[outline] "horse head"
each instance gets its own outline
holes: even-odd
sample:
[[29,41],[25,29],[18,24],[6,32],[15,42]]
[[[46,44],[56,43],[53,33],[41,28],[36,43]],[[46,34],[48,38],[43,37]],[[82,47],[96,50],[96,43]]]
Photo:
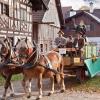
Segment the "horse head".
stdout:
[[33,51],[33,44],[29,41],[30,40],[26,38],[24,39],[18,39],[17,43],[16,43],[15,47],[17,51],[19,59],[21,62],[25,62],[29,57],[32,53]]

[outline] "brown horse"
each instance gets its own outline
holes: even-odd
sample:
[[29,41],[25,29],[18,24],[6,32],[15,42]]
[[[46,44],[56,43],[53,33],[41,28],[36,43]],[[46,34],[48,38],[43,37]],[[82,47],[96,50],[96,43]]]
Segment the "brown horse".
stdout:
[[[45,78],[50,78],[51,80],[51,92],[49,93],[50,95],[54,93],[54,77],[55,75],[58,83],[60,80],[61,84],[61,89],[63,93],[65,90],[64,78],[63,69],[63,65],[62,56],[58,53],[54,51],[51,51],[45,55],[38,55],[38,53],[36,49],[35,52],[34,51],[33,56],[31,56],[28,62],[30,63],[28,65],[27,63],[25,67],[24,65],[23,74],[24,72],[24,78],[22,84],[24,88],[26,93],[27,93],[27,97],[30,97],[31,95],[30,83],[26,85],[26,81],[31,79],[33,78],[37,78],[38,82],[38,85],[37,83],[39,90],[39,95],[37,99],[43,98],[42,97],[42,79]],[[26,86],[27,86],[29,90],[27,90]],[[30,60],[31,61],[31,65],[30,62]]]
[[[8,85],[9,84],[9,87],[11,91],[11,95],[13,95],[14,91],[13,92],[13,88],[10,81],[9,83],[8,82],[8,80],[12,77],[8,75],[9,71],[3,68],[8,62],[9,64],[9,61],[11,57],[11,45],[9,40],[8,39],[7,37],[6,39],[5,39],[2,41],[0,41],[1,48],[0,49],[1,62],[0,65],[0,75],[6,80],[5,85],[5,92],[7,87],[7,83]],[[6,92],[4,93],[3,97],[4,96]]]
[[[5,83],[4,88],[5,88],[2,98],[4,100],[6,99],[6,95],[8,87],[10,87],[10,88],[12,92],[13,95],[14,93],[14,91],[11,85],[11,79],[12,75],[22,73],[23,72],[23,68],[18,64],[13,63],[12,59],[13,60],[12,56],[13,58],[11,51],[12,48],[10,44],[10,40],[9,42],[7,38],[6,41],[5,39],[3,43],[1,43],[2,45],[0,54],[1,53],[3,57],[3,60],[1,64],[0,65],[0,73],[5,79]],[[25,48],[26,50],[30,48]],[[18,42],[17,44],[19,44]],[[26,55],[26,52],[25,53]]]

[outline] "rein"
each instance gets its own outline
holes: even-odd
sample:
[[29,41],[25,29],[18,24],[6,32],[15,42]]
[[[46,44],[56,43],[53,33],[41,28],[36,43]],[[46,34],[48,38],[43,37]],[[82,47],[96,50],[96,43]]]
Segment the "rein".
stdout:
[[[31,60],[33,56],[36,52],[36,49],[30,56],[27,60],[27,63]],[[33,61],[32,60],[32,62],[33,62]]]

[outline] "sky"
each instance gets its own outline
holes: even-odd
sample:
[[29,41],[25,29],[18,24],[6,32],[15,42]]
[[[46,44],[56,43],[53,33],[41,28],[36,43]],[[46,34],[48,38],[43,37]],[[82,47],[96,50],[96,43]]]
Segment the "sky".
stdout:
[[[89,0],[61,0],[62,7],[63,6],[72,6],[72,8],[76,10],[80,8],[80,7],[85,5],[89,6],[89,2],[84,2]],[[96,0],[96,2],[94,2],[94,7],[99,8],[100,8],[100,0]],[[92,0],[90,0],[90,1],[91,1]]]

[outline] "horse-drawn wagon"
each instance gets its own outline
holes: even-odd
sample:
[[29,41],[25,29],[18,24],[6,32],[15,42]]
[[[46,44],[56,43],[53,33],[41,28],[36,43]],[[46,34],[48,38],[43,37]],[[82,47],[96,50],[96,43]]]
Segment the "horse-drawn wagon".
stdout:
[[[12,90],[12,93],[14,93],[12,88],[11,85],[11,78],[13,74],[16,74],[23,73],[23,85],[25,92],[27,83],[26,85],[27,80],[29,82],[28,87],[27,97],[29,97],[31,96],[30,91],[31,93],[31,79],[33,78],[37,78],[38,82],[39,94],[38,99],[42,98],[42,79],[45,78],[50,78],[51,80],[51,88],[50,95],[54,93],[54,79],[56,79],[58,83],[61,83],[61,92],[65,92],[64,75],[63,70],[63,66],[60,66],[64,64],[65,74],[67,73],[65,72],[71,70],[69,71],[75,72],[76,75],[79,80],[82,81],[85,79],[85,72],[88,67],[89,68],[90,64],[87,68],[86,66],[85,63],[87,64],[88,61],[85,59],[93,57],[95,58],[92,59],[95,66],[95,60],[96,62],[95,55],[96,57],[97,53],[96,54],[97,48],[95,44],[89,44],[85,46],[81,56],[78,53],[78,48],[58,48],[54,50],[57,51],[57,52],[52,51],[52,50],[48,53],[43,55],[39,55],[38,53],[36,44],[33,41],[33,45],[30,46],[29,47],[27,37],[26,39],[18,40],[18,42],[15,46],[19,56],[15,56],[21,59],[18,59],[18,64],[14,62],[13,61],[14,58],[12,58],[13,56],[11,52],[12,48],[10,44],[10,43],[9,39],[5,39],[3,43],[1,43],[1,47],[2,47],[1,51],[0,51],[3,57],[5,58],[0,66],[0,70],[3,77],[5,75],[6,82],[5,83],[5,90],[3,96],[1,97],[5,100],[8,87]],[[30,49],[32,49],[32,53],[30,55]],[[99,61],[98,59],[96,65],[97,65]],[[22,63],[21,64],[19,60],[21,60]],[[94,55],[94,56],[91,56],[91,54]],[[23,55],[27,55],[28,56],[23,56]],[[5,52],[5,48],[7,52]],[[84,60],[85,61],[87,62],[84,63]],[[93,75],[95,75],[94,73],[93,71]],[[23,47],[24,49],[24,50],[22,49]],[[19,55],[23,54],[22,55],[22,56]],[[61,54],[60,56],[59,53]],[[62,54],[63,56],[61,56]],[[63,57],[63,59],[61,58]],[[51,69],[50,67],[51,65]],[[6,72],[7,70],[7,74]],[[24,45],[21,45],[22,44]],[[9,56],[6,56],[7,55]],[[63,64],[62,62],[63,61]]]
[[[68,73],[70,72],[72,74],[76,75],[77,79],[81,82],[85,80],[86,78],[86,71],[90,72],[89,71],[93,68],[89,66],[86,65],[88,65],[91,60],[95,59],[96,59],[97,55],[97,45],[94,43],[90,43],[86,45],[85,45],[82,52],[81,51],[81,56],[79,53],[77,48],[56,48],[55,51],[60,52],[58,53],[62,54],[63,58],[64,70],[65,75],[68,71]],[[89,62],[88,60],[88,63],[86,63],[89,58],[90,60]]]

